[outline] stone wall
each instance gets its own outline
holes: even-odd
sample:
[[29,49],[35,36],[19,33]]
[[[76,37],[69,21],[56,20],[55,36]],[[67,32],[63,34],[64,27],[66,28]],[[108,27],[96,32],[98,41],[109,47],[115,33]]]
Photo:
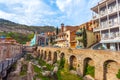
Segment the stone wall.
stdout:
[[22,53],[22,46],[18,44],[14,44],[6,43],[1,43],[0,46],[0,61],[2,61],[6,59],[7,58],[12,58],[21,53]]
[[[42,55],[40,54],[44,55],[45,51],[47,55],[46,57],[48,57],[46,58],[51,57],[53,61],[54,57],[54,54],[56,51],[57,55],[57,60],[59,60],[62,53],[64,53],[64,54],[66,61],[66,63],[67,61],[69,65],[70,63],[70,57],[73,56],[74,56],[73,62],[72,62],[74,67],[74,65],[76,66],[76,70],[80,70],[78,72],[81,74],[79,75],[85,76],[84,74],[84,70],[86,65],[84,64],[86,64],[86,60],[90,59],[89,60],[91,61],[87,64],[90,64],[95,67],[95,74],[94,76],[95,80],[119,80],[116,76],[118,69],[120,69],[120,52],[107,51],[103,50],[98,50],[82,49],[73,49],[63,48],[59,48],[43,47],[38,47],[38,51],[40,51],[39,54]],[[51,53],[51,56],[48,56],[48,53]],[[113,73],[110,72],[113,71]],[[115,65],[112,65],[113,64]]]

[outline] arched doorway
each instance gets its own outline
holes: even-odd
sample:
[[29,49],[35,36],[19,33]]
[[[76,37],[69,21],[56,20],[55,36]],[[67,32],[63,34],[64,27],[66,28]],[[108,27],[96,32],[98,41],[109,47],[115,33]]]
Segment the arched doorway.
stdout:
[[48,60],[46,61],[50,61],[51,59],[51,51],[49,51],[48,56]]
[[65,54],[63,53],[60,54],[60,59],[64,58]]
[[65,55],[66,54],[62,53],[60,55],[60,61],[59,68],[64,68],[65,60]]
[[41,60],[43,56],[43,50],[41,50],[40,57]]
[[103,78],[105,78],[102,80],[120,80],[120,79],[117,78],[117,75],[120,68],[120,66],[116,61],[112,60],[109,60],[105,61],[103,66],[104,70],[103,72],[104,72],[103,76],[104,74]]
[[53,63],[53,64],[57,62],[57,52],[54,52]]
[[94,78],[95,74],[95,70],[94,61],[90,58],[88,57],[84,59],[84,67],[83,76],[88,75],[89,75]]
[[46,60],[46,58],[47,52],[45,50],[43,59]]
[[40,56],[40,50],[38,50],[37,53],[38,59]]
[[77,59],[73,54],[72,57],[71,55],[69,59],[70,65],[69,64],[70,71],[71,69],[76,70],[77,64]]

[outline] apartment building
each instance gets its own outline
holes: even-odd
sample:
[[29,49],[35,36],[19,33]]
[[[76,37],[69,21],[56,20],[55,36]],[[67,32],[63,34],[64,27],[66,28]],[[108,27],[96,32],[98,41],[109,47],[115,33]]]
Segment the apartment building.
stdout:
[[116,50],[119,51],[120,49],[120,0],[100,0],[102,1],[98,2],[98,4],[92,8],[91,9],[93,12],[93,21],[99,23],[98,25],[99,26],[95,28],[92,30],[96,33],[100,33],[101,38],[100,43],[102,43],[102,48],[107,49],[113,50],[116,51]]

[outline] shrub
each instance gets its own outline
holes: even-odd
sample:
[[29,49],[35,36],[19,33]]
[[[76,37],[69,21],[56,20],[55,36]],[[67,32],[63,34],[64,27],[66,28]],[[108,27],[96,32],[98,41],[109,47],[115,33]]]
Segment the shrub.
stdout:
[[65,60],[64,58],[61,58],[59,66],[60,69],[64,68]]
[[116,75],[119,80],[120,78],[120,69],[119,69],[117,74]]
[[94,66],[87,65],[85,72],[86,76],[88,74],[92,76],[92,78],[93,76],[94,78],[95,68]]

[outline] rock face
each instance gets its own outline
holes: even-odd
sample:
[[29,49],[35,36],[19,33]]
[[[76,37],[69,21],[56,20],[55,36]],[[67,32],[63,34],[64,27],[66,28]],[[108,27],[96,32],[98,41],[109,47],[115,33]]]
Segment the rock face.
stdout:
[[50,76],[51,74],[51,72],[49,71],[46,71],[42,72],[42,75],[45,76]]
[[[8,76],[7,80],[21,80],[19,76],[14,73],[10,73]],[[2,80],[1,78],[0,80]]]
[[87,75],[82,79],[85,80],[96,80],[90,76],[91,75]]
[[47,70],[47,67],[45,66],[42,67],[43,70]]
[[40,79],[35,79],[38,80],[42,80]]
[[19,76],[21,70],[22,64],[22,60],[18,60],[20,61],[17,61],[16,69],[13,73],[12,71],[8,76],[8,79],[6,80],[21,80]]
[[58,69],[58,67],[56,65],[53,70],[53,73],[57,73]]
[[56,64],[55,62],[54,66],[58,66],[57,62]]
[[11,74],[13,75],[19,75],[21,70],[22,64],[20,60],[19,62],[18,60],[16,70]]
[[82,76],[80,68],[78,67],[76,71],[79,76]]
[[73,74],[77,75],[77,71],[73,70],[71,70],[70,73]]
[[53,64],[53,61],[48,61],[47,63],[51,65]]
[[34,70],[33,72],[33,67],[31,62],[29,62],[28,65],[27,78],[27,80],[33,80],[33,76],[35,76],[33,74]]

